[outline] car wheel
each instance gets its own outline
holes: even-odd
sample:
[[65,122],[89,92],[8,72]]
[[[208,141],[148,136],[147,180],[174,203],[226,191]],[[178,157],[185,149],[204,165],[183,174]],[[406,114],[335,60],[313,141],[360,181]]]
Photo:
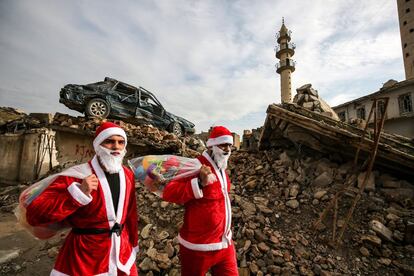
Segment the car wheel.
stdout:
[[89,101],[86,108],[86,114],[89,116],[94,117],[105,118],[109,115],[110,111],[110,107],[108,103],[105,100],[97,98]]
[[183,135],[183,131],[181,125],[177,122],[173,122],[175,123],[172,123],[170,127],[170,131],[178,137],[184,136]]

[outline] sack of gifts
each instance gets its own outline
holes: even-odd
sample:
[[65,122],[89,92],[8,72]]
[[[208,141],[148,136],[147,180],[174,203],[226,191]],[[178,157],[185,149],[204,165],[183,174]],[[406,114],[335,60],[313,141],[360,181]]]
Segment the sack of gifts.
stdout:
[[19,199],[19,203],[14,212],[16,216],[19,223],[30,233],[34,236],[39,239],[48,239],[54,236],[60,231],[67,229],[68,227],[64,221],[56,223],[52,223],[39,226],[33,226],[28,223],[26,217],[26,209],[31,203],[34,200],[59,176],[68,176],[77,178],[82,179],[92,174],[92,170],[90,169],[89,165],[82,164],[67,169],[57,174],[52,175],[45,178],[33,184],[26,189],[20,194]]
[[[128,161],[130,166],[134,173],[135,181],[142,184],[150,191],[161,197],[164,187],[172,180],[176,180],[192,176],[197,176],[202,165],[198,159],[195,159],[172,155],[146,155],[148,156],[139,157]],[[209,182],[214,181],[216,175],[212,174],[209,177]]]

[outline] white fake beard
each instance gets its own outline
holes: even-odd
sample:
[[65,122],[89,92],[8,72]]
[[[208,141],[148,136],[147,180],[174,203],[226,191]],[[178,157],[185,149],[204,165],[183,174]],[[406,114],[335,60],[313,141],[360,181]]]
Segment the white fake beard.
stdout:
[[[122,165],[123,159],[126,153],[126,150],[118,151],[108,149],[102,146],[100,146],[96,149],[95,150],[97,155],[99,159],[99,160],[106,171],[107,172],[113,174],[113,173],[117,173],[122,169]],[[117,155],[113,155],[110,153],[114,153],[114,152],[118,152],[121,154]]]
[[230,158],[231,151],[230,151],[227,153],[221,149],[217,146],[212,146],[212,152],[213,158],[217,165],[219,169],[226,169],[227,167],[229,156]]

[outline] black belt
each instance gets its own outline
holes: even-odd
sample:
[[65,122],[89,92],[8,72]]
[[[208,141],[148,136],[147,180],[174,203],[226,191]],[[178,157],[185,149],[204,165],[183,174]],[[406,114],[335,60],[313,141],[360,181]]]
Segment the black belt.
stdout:
[[115,223],[113,227],[111,229],[97,228],[72,228],[72,232],[75,234],[80,235],[87,235],[100,234],[104,234],[109,233],[109,235],[112,235],[112,233],[116,233],[119,237],[123,229],[123,225],[121,224]]

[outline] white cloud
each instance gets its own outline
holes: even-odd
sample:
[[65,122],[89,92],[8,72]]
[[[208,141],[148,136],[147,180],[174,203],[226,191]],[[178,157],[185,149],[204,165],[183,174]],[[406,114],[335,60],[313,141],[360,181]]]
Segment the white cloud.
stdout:
[[273,49],[276,42],[274,37],[284,15],[287,27],[293,31],[292,39],[297,45],[295,57],[298,66],[292,77],[294,88],[310,82],[327,101],[333,105],[373,92],[384,82],[390,78],[403,79],[403,69],[396,3],[391,1],[332,1],[263,1],[198,1],[120,1],[115,4],[110,1],[0,1],[0,105],[20,107],[29,112],[66,112],[77,114],[58,103],[58,92],[63,85],[69,83],[88,83],[101,80],[106,76],[111,76],[131,84],[144,87],[154,92],[169,111],[193,121],[199,132],[218,122],[224,122],[240,133],[245,129],[256,128],[263,123],[268,103],[280,102],[280,80],[274,69],[275,60]]

